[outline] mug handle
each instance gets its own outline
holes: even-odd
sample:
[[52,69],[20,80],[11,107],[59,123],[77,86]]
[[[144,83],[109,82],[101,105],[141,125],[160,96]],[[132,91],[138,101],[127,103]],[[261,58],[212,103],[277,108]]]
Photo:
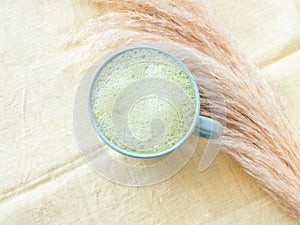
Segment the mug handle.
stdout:
[[222,133],[223,128],[221,124],[217,121],[203,116],[199,116],[198,121],[198,126],[197,126],[199,130],[199,136],[202,137],[210,139],[216,139],[220,137]]

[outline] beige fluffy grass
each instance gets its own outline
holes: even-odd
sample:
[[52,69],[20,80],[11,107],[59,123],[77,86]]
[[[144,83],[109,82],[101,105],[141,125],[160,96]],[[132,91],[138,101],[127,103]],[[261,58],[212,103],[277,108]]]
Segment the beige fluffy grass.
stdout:
[[[103,11],[103,15],[88,22],[84,28],[68,43],[72,46],[77,45],[82,53],[80,60],[93,60],[99,54],[117,47],[138,42],[142,40],[157,40],[170,41],[185,46],[199,57],[203,63],[203,68],[198,68],[206,71],[220,85],[226,108],[226,117],[224,121],[221,111],[218,119],[218,112],[216,118],[227,125],[224,134],[223,149],[238,161],[250,175],[254,177],[266,192],[270,194],[289,215],[300,220],[300,144],[287,120],[285,113],[273,92],[261,76],[259,71],[238,49],[237,45],[230,36],[217,23],[205,7],[198,1],[179,0],[175,1],[161,1],[157,0],[147,1],[138,0],[118,1],[99,1],[94,5]],[[203,114],[209,115],[209,107],[213,107],[217,111],[222,109],[218,101],[213,100],[216,96],[209,83],[202,82],[203,78],[195,75],[201,90],[201,97],[205,99],[202,104]],[[208,101],[212,101],[209,106]]]

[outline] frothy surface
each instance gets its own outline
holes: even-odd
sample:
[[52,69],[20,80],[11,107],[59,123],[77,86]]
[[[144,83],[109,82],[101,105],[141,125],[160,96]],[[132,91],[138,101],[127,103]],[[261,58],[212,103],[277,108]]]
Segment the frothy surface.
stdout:
[[96,125],[105,138],[119,148],[131,152],[141,154],[150,154],[167,150],[181,141],[191,128],[195,117],[196,109],[196,94],[191,81],[187,73],[181,65],[173,58],[157,50],[144,48],[138,48],[129,50],[118,55],[104,65],[98,75],[92,88],[91,97],[91,109]]

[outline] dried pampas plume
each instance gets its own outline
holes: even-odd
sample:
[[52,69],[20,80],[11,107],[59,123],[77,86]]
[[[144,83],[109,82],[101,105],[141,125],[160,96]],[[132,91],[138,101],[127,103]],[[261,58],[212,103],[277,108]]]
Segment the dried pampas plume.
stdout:
[[[195,54],[201,61],[203,65],[202,69],[218,83],[226,107],[226,117],[216,116],[227,127],[224,131],[223,149],[238,161],[250,175],[254,177],[266,192],[270,194],[289,215],[300,220],[300,145],[293,129],[289,124],[284,111],[273,92],[261,76],[259,70],[238,50],[237,45],[230,36],[217,23],[205,7],[198,1],[179,0],[175,1],[161,1],[157,0],[147,1],[140,0],[114,1],[99,0],[97,7],[104,12],[101,16],[88,22],[81,32],[67,42],[72,46],[77,45],[84,54],[79,60],[94,60],[99,52],[107,51],[117,47],[146,40],[155,40],[170,41],[184,46]],[[209,85],[202,82],[203,78],[194,74],[198,82],[202,98],[207,99],[201,103],[203,114],[209,115],[209,108],[212,107],[218,111],[218,101],[213,100],[206,104],[214,96],[214,92]]]

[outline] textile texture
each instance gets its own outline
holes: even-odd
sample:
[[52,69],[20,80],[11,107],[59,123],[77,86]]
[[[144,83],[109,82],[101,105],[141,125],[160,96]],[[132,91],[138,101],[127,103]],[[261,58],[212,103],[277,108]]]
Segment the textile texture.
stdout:
[[[299,8],[296,1],[224,1],[214,0],[206,7],[199,1],[131,1],[64,2],[58,1],[4,2],[0,12],[1,24],[0,47],[2,72],[0,78],[0,161],[0,224],[233,224],[295,224],[300,217],[300,150],[299,146],[300,110],[299,104],[300,96],[299,68],[300,24]],[[201,114],[209,116],[210,106],[217,110],[221,102],[209,100],[215,96],[210,83],[204,82],[212,76],[221,88],[226,108],[226,119],[219,118],[225,127],[222,151],[205,174],[198,171],[199,161],[207,141],[200,139],[196,152],[186,166],[173,177],[159,184],[137,188],[114,184],[97,175],[86,165],[77,148],[73,133],[72,114],[74,98],[79,84],[86,71],[101,54],[123,45],[136,43],[142,40],[156,40],[171,41],[192,51],[202,63],[204,67],[191,69],[200,70],[208,77],[196,77],[202,99]],[[182,56],[182,60],[188,62],[193,59]]]

